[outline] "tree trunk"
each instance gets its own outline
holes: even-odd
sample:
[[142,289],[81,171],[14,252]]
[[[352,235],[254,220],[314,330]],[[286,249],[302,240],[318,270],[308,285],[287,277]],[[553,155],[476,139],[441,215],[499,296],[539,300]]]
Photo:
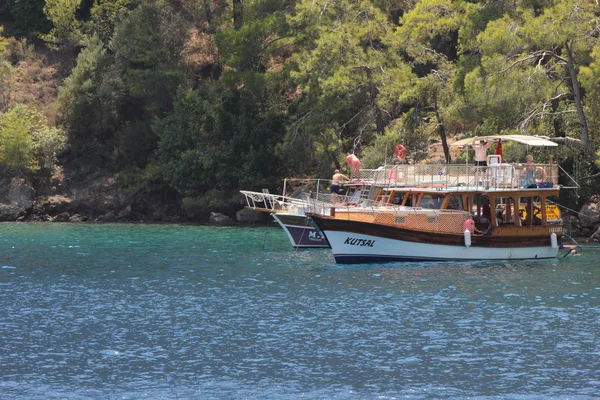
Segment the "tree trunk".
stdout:
[[438,130],[440,135],[444,152],[446,163],[449,164],[451,163],[451,157],[447,140],[446,135],[445,128],[440,116],[438,106],[437,97],[437,93],[434,93],[434,107],[437,123]]
[[210,5],[210,0],[204,0],[203,5],[203,9],[207,23],[209,29],[213,27],[211,25],[212,21],[212,11]]
[[597,158],[593,144],[589,138],[587,122],[583,109],[581,99],[581,95],[577,78],[577,72],[574,66],[572,50],[568,42],[565,45],[567,56],[567,67],[569,71],[572,83],[572,87],[575,104],[578,117],[581,128],[581,135],[583,143],[594,162]]
[[371,107],[375,110],[375,121],[377,132],[380,134],[384,134],[386,125],[385,121],[383,120],[382,113],[381,109],[377,105],[377,99],[379,92],[378,88],[373,82],[372,76],[372,72],[370,68],[365,68],[366,73],[369,84],[369,90]]
[[243,22],[243,9],[242,0],[233,0],[233,14],[234,26],[235,30],[239,30],[242,26]]
[[[553,121],[554,133],[555,137],[566,137],[565,133],[561,128],[561,123],[559,119],[554,117]],[[559,105],[559,100],[556,98],[551,101],[552,112],[555,113],[558,111]]]

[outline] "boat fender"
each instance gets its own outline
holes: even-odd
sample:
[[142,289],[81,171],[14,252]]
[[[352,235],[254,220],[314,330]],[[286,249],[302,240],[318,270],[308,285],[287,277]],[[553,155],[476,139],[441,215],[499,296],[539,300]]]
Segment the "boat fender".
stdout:
[[554,249],[558,248],[557,236],[556,233],[551,233],[550,237],[551,243],[551,247]]
[[394,152],[394,157],[399,160],[404,160],[406,156],[406,148],[402,144],[398,144],[395,149]]
[[469,230],[465,230],[464,233],[465,246],[468,247],[472,246],[471,245],[471,233]]

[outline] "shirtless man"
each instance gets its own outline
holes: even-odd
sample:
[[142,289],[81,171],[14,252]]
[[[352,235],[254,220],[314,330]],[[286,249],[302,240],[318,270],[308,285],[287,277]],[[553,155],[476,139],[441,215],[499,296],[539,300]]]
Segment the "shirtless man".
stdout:
[[340,186],[342,182],[342,179],[346,180],[350,179],[346,176],[340,173],[341,172],[337,169],[336,169],[332,178],[332,182],[331,189],[332,199],[333,203],[336,203],[338,198],[338,193],[340,189]]
[[484,140],[477,140],[478,136],[475,136],[475,140],[472,146],[475,152],[475,166],[480,166],[484,167],[487,166],[487,150],[491,147],[491,143]]
[[484,140],[477,140],[479,136],[475,136],[472,146],[475,152],[475,163],[477,174],[477,179],[479,182],[481,173],[482,171],[485,175],[487,164],[487,150],[491,147],[491,143]]

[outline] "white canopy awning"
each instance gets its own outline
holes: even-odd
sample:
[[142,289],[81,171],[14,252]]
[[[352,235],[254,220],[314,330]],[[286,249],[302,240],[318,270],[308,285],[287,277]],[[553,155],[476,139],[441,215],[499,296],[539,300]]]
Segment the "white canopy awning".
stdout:
[[497,141],[498,139],[502,139],[503,142],[509,140],[514,141],[525,144],[531,146],[546,146],[551,147],[558,146],[558,144],[552,141],[547,137],[538,136],[518,135],[491,135],[489,136],[481,136],[476,139],[474,137],[462,139],[457,141],[450,144],[450,146],[460,146],[471,145],[477,140]]

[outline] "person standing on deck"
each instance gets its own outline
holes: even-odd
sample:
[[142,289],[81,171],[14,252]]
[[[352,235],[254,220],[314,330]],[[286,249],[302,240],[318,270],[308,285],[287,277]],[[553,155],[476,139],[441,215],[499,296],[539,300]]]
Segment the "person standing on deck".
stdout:
[[354,179],[360,179],[360,167],[361,163],[357,156],[353,153],[346,157],[348,163],[351,171],[351,178]]
[[492,216],[490,203],[489,199],[486,199],[482,207],[481,214],[480,222],[485,223],[490,223],[491,221]]
[[491,143],[485,140],[477,140],[479,136],[475,136],[475,140],[472,146],[475,152],[475,166],[486,167],[487,165],[487,150],[491,147]]
[[482,223],[486,223],[489,225],[488,226],[483,233],[487,234],[491,231],[492,225],[491,223],[492,213],[489,199],[486,198],[482,207],[481,212],[480,222]]
[[333,204],[334,203],[336,203],[338,199],[338,195],[342,181],[342,179],[348,181],[346,180],[350,180],[348,177],[340,173],[341,172],[337,169],[336,169],[332,177],[331,191]]
[[477,175],[477,180],[479,180],[480,172],[486,172],[487,162],[487,150],[491,147],[491,143],[485,140],[477,140],[479,136],[475,136],[472,146],[475,152],[475,163]]

